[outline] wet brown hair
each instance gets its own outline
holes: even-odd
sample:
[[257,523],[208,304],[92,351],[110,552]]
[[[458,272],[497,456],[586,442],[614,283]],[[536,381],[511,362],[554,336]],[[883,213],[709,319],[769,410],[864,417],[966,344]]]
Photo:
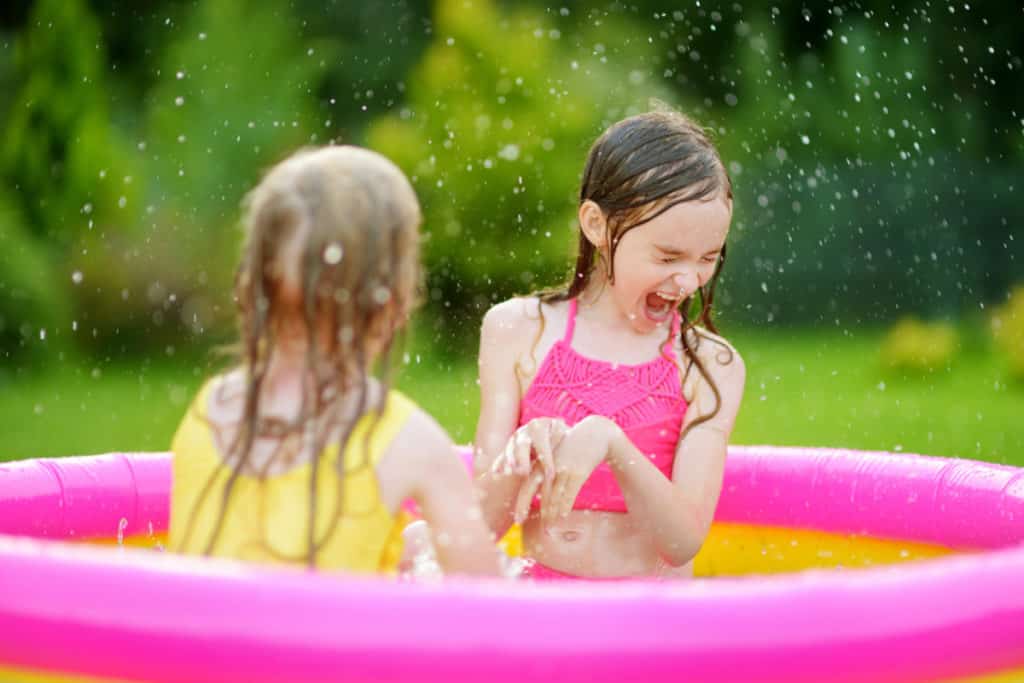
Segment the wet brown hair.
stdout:
[[[277,438],[276,450],[256,476],[264,477],[272,465],[284,457],[284,444],[297,436],[312,455],[306,563],[314,567],[317,553],[334,532],[341,514],[345,448],[360,416],[372,411],[379,420],[387,394],[388,362],[393,340],[414,305],[420,277],[418,231],[422,218],[417,198],[407,178],[390,160],[369,150],[345,145],[301,150],[270,169],[243,202],[245,242],[234,282],[240,339],[238,354],[244,377],[242,416],[223,460],[230,471],[221,494],[220,514],[204,548],[207,555],[213,551],[223,526],[233,488],[242,472],[254,473],[251,455],[256,438]],[[302,401],[295,419],[285,421],[261,415],[261,391],[273,352],[284,338],[295,333],[305,340]],[[327,439],[339,431],[337,458],[338,500],[326,533],[317,537],[317,479]],[[382,391],[376,405],[370,406],[369,379],[376,358],[381,358]],[[196,510],[201,507],[217,476],[215,472],[197,499]],[[190,534],[197,514],[194,509],[185,538]],[[365,454],[372,428],[363,443]]]
[[[678,204],[692,201],[733,200],[732,183],[724,164],[705,130],[685,115],[671,110],[659,110],[630,117],[613,124],[594,142],[588,154],[580,186],[579,205],[591,200],[604,213],[606,228],[605,243],[610,246],[607,257],[589,241],[581,228],[574,271],[569,281],[560,287],[536,293],[542,304],[575,299],[587,290],[596,269],[602,267],[610,284],[614,282],[615,253],[622,238],[627,232],[643,225]],[[712,315],[715,289],[726,258],[725,245],[710,279],[692,296],[682,301],[679,308],[682,319],[680,340],[684,353],[683,385],[694,367],[713,390],[716,401],[713,411],[692,421],[680,436],[680,441],[689,430],[715,416],[721,407],[721,394],[696,352],[703,339],[719,345],[721,362],[732,362],[732,349],[715,338],[703,333],[701,328],[718,334]],[[537,342],[543,333],[543,313]],[[665,344],[675,344],[671,333]]]

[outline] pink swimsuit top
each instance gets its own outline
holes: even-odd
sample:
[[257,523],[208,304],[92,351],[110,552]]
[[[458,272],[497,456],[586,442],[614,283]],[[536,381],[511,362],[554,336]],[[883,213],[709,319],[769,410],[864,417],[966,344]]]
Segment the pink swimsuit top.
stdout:
[[[569,300],[568,320],[564,337],[555,343],[545,357],[521,402],[519,426],[539,417],[561,417],[570,427],[591,414],[603,415],[618,424],[637,449],[644,453],[667,478],[671,478],[677,444],[687,406],[683,397],[679,371],[672,348],[668,346],[658,358],[639,365],[615,364],[582,356],[571,347],[578,301]],[[627,512],[624,497],[608,464],[601,462],[583,486],[574,504],[573,509]],[[678,337],[680,320],[677,312],[672,319],[672,338]]]

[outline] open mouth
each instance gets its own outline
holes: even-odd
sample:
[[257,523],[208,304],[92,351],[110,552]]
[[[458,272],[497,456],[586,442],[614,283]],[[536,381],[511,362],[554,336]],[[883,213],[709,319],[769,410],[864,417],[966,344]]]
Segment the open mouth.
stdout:
[[673,296],[659,292],[652,292],[647,295],[645,299],[645,313],[648,319],[659,324],[665,322],[669,318],[679,302],[678,296]]

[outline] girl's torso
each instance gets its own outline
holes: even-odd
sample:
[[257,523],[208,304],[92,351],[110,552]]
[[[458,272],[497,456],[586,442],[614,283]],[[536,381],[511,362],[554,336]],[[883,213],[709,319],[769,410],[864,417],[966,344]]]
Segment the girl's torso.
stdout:
[[[671,478],[676,447],[686,407],[680,384],[681,349],[664,344],[667,331],[649,337],[617,339],[592,327],[586,320],[586,310],[578,315],[575,301],[543,304],[544,326],[531,355],[519,359],[520,393],[520,425],[536,417],[562,417],[570,426],[589,414],[602,414],[614,420],[632,441],[666,477]],[[691,575],[690,567],[671,568],[659,559],[651,533],[628,513],[616,479],[605,463],[597,468],[582,489],[570,514],[556,524],[542,529],[536,505],[522,527],[525,553],[541,564],[569,574],[597,577],[640,575]],[[536,316],[536,299],[525,303]],[[678,337],[678,319],[673,322],[673,341]]]
[[[174,438],[170,536],[171,549],[197,555],[205,552],[217,526],[221,525],[210,555],[265,562],[304,564],[307,558],[312,484],[312,459],[298,438],[295,444],[284,443],[282,457],[271,462],[268,457],[282,442],[274,437],[257,438],[252,451],[255,463],[237,476],[226,509],[222,504],[225,487],[232,471],[224,462],[238,424],[231,403],[237,400],[237,386],[218,377],[204,385],[182,422]],[[382,502],[375,469],[385,451],[416,406],[400,393],[391,391],[379,420],[370,412],[358,419],[341,460],[338,456],[336,429],[320,455],[314,496],[317,502],[316,537],[324,542],[316,557],[319,568],[371,572],[389,569],[397,550],[396,543],[402,521]]]

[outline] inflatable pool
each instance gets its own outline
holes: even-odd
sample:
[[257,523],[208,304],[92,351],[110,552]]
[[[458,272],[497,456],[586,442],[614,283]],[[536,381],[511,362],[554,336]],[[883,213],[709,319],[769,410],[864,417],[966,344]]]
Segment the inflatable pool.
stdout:
[[167,454],[122,454],[19,462],[0,465],[0,680],[213,682],[388,681],[586,681],[831,681],[1021,681],[1024,673],[1024,469],[968,461],[879,452],[761,447],[731,447],[724,487],[712,532],[695,565],[700,579],[691,582],[543,583],[456,580],[420,584],[277,569],[156,552],[168,520],[169,461]]

